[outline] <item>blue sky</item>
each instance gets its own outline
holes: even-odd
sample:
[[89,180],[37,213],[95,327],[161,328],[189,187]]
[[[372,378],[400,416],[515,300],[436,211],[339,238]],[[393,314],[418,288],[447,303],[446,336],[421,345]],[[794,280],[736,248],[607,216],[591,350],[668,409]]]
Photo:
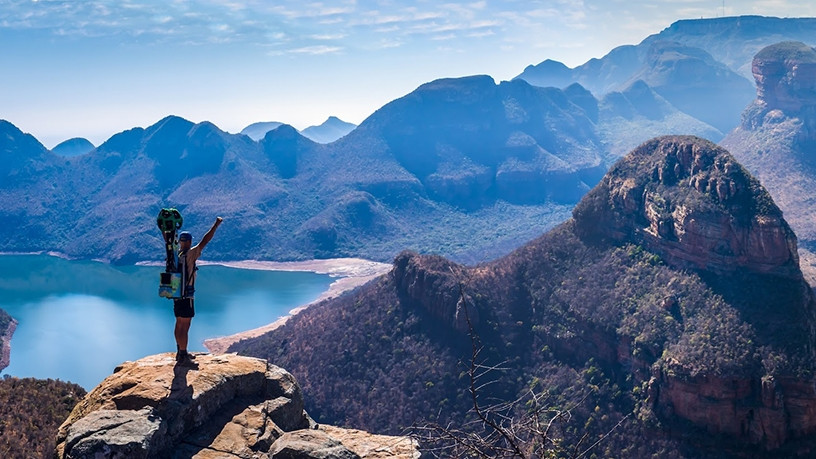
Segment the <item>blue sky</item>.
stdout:
[[488,73],[498,81],[514,78],[527,66],[551,57],[573,67],[623,44],[635,44],[679,19],[754,14],[785,17],[816,16],[816,2],[770,0],[748,1],[531,0],[415,1],[369,0],[312,1],[308,0],[243,1],[233,0],[0,0],[0,116],[35,136],[49,148],[70,137],[86,137],[97,145],[119,131],[138,126],[145,127],[172,113],[196,122],[211,121],[226,131],[236,132],[255,121],[283,121],[302,129],[334,115],[357,124],[387,102],[406,94],[421,84],[439,78]]

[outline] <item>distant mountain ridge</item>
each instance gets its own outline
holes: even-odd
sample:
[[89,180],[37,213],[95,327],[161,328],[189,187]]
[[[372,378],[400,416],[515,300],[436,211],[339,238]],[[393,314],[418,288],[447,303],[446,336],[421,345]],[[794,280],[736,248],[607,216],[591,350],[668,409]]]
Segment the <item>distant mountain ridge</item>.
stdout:
[[72,138],[60,143],[51,149],[52,153],[62,156],[77,156],[85,154],[91,151],[95,148],[91,142],[83,138]]
[[354,124],[346,122],[334,116],[330,116],[326,121],[319,125],[307,127],[301,131],[302,135],[318,143],[330,143],[339,139],[348,134],[358,126]]
[[262,139],[266,134],[268,132],[275,129],[285,123],[281,122],[258,122],[251,124],[240,131],[240,133],[249,136],[253,140],[258,141]]
[[[332,142],[339,139],[347,134],[357,127],[355,124],[343,121],[334,116],[330,116],[326,121],[319,125],[308,127],[299,132],[304,136],[315,142],[324,144]],[[259,141],[263,139],[267,133],[286,123],[278,122],[258,122],[245,127],[240,133],[248,136],[255,141]]]
[[[717,141],[723,134],[720,110],[737,113],[744,90],[740,77],[705,50],[682,43],[682,30],[665,36],[678,41],[647,39],[639,46],[618,48],[604,58],[588,62],[581,71],[598,76],[592,81],[623,85],[599,98],[577,82],[561,88],[533,86],[521,79],[496,84],[488,75],[435,80],[380,108],[345,136],[327,144],[312,141],[290,126],[277,123],[256,141],[245,135],[227,133],[207,122],[197,124],[171,115],[151,126],[120,132],[86,155],[68,158],[53,153],[6,121],[0,124],[0,154],[6,157],[0,168],[0,215],[20,223],[0,229],[0,251],[58,251],[70,256],[129,262],[153,259],[161,244],[152,222],[157,209],[171,204],[185,212],[186,226],[195,233],[204,232],[213,214],[223,214],[236,233],[209,253],[215,258],[293,259],[352,256],[388,260],[404,248],[443,254],[456,260],[475,262],[501,255],[562,220],[616,159],[649,137],[668,134],[691,134]],[[708,99],[710,119],[681,103],[692,96]],[[549,62],[554,72],[565,73],[563,66]],[[740,24],[740,17],[724,23]]]
[[495,84],[489,76],[434,81],[381,108],[347,136],[326,146],[312,141],[285,124],[277,127],[257,142],[244,135],[229,134],[207,122],[196,124],[172,115],[146,128],[135,128],[115,135],[86,155],[68,158],[57,156],[7,122],[2,125],[10,134],[0,138],[0,149],[13,159],[0,166],[9,179],[0,183],[0,215],[21,219],[20,224],[0,228],[0,250],[57,251],[73,257],[94,258],[126,263],[157,258],[161,245],[154,214],[162,207],[172,205],[183,211],[186,229],[201,235],[215,215],[223,215],[230,235],[208,249],[212,259],[293,259],[346,256],[388,259],[406,247],[449,254],[465,259],[503,253],[562,218],[604,172],[603,149],[593,129],[593,103],[587,104],[587,92],[535,88],[522,81]]
[[637,45],[625,45],[614,49],[601,59],[592,59],[581,65],[571,69],[556,61],[547,60],[537,65],[529,65],[517,78],[524,79],[534,85],[562,87],[577,81],[600,98],[613,91],[620,91],[639,78],[680,110],[714,127],[724,135],[739,124],[741,110],[754,98],[750,70],[752,57],[763,47],[782,40],[816,41],[816,18],[779,18],[754,16],[685,20],[678,21],[659,33],[649,36]]

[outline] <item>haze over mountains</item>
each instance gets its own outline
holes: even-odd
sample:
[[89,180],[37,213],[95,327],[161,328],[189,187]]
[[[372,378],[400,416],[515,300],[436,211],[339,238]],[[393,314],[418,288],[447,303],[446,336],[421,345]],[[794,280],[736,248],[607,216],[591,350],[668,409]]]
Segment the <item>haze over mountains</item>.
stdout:
[[[788,40],[802,41],[808,43],[816,42],[816,18],[774,18],[754,16],[678,21],[659,33],[648,37],[637,45],[625,45],[616,48],[600,59],[592,59],[584,64],[571,69],[558,61],[546,60],[539,64],[528,66],[517,78],[524,79],[534,85],[564,87],[574,82],[578,82],[602,100],[610,93],[627,90],[632,84],[642,81],[678,110],[707,124],[719,131],[719,137],[710,140],[718,141],[739,124],[742,109],[753,100],[755,93],[752,87],[751,60],[760,49],[773,43]],[[682,129],[682,125],[669,122],[665,127],[669,129]],[[636,146],[637,142],[628,144],[628,149]]]
[[[352,123],[345,122],[334,116],[330,116],[326,121],[319,125],[308,127],[299,132],[304,136],[318,143],[330,143],[344,136],[353,130],[357,126]],[[258,122],[250,125],[243,129],[240,133],[248,136],[254,140],[259,141],[270,131],[284,124],[280,122]]]
[[214,258],[265,258],[282,259],[353,255],[386,260],[405,247],[451,254],[478,253],[480,257],[504,251],[564,218],[569,208],[603,174],[602,147],[584,108],[574,102],[582,103],[586,91],[573,94],[552,88],[534,88],[524,82],[495,83],[487,76],[432,82],[378,110],[353,132],[330,145],[320,145],[304,137],[288,125],[279,126],[258,143],[245,136],[228,134],[209,123],[196,124],[171,116],[146,129],[137,128],[117,134],[89,154],[72,158],[59,158],[9,123],[3,123],[3,146],[12,161],[5,162],[0,206],[7,215],[23,216],[23,224],[3,229],[3,250],[56,250],[74,256],[129,262],[155,258],[161,247],[152,214],[165,205],[175,205],[184,212],[186,227],[199,234],[215,213],[227,217],[230,237],[211,253]]
[[[728,123],[706,118],[721,109],[738,114],[754,96],[753,86],[738,73],[713,57],[740,50],[754,43],[784,34],[806,34],[808,19],[746,18],[680,22],[637,46],[622,47],[569,73],[582,81],[559,88],[534,87],[521,79],[497,84],[488,76],[436,80],[382,107],[349,134],[326,145],[313,142],[290,126],[261,124],[251,135],[267,132],[256,143],[249,137],[226,133],[210,123],[195,124],[173,116],[145,129],[137,128],[117,134],[87,154],[70,158],[58,156],[5,121],[0,146],[9,158],[1,169],[0,208],[5,215],[23,219],[23,223],[1,229],[0,251],[54,250],[72,256],[126,262],[154,259],[162,246],[151,215],[164,206],[178,206],[185,215],[188,229],[200,234],[215,213],[226,216],[232,237],[210,254],[215,258],[302,259],[316,257],[358,256],[387,261],[405,248],[451,256],[460,261],[479,261],[499,256],[563,220],[576,202],[623,153],[656,134],[691,134],[717,141]],[[613,88],[615,83],[622,87],[598,98],[585,88]],[[692,45],[718,42],[709,52],[680,42],[693,35]],[[322,127],[351,127],[331,117]],[[596,69],[597,78],[588,80],[589,68]],[[723,43],[731,37],[740,43]]]

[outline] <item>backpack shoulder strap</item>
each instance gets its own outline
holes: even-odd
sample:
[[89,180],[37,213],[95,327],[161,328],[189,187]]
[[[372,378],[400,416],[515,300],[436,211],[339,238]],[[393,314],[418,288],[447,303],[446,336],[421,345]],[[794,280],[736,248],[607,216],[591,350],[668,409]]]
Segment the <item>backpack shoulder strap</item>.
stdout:
[[179,254],[179,271],[182,277],[181,294],[182,298],[186,297],[187,293],[187,289],[192,278],[191,273],[187,261],[187,251],[180,251]]

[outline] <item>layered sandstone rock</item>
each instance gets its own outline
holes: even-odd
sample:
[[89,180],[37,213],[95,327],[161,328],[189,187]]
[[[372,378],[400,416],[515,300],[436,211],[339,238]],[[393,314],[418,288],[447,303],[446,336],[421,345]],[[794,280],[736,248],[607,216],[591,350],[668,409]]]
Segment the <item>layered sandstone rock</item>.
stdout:
[[726,378],[706,375],[687,379],[675,377],[657,369],[648,384],[651,407],[664,418],[679,417],[705,429],[707,433],[754,444],[760,444],[768,451],[776,450],[792,439],[799,439],[813,435],[816,430],[816,383],[811,380],[767,376],[758,380],[747,378]]
[[720,272],[730,272],[741,267],[757,272],[788,276],[799,275],[796,237],[782,217],[782,213],[759,183],[745,171],[727,151],[703,139],[685,136],[666,136],[647,142],[613,166],[600,185],[591,191],[574,211],[577,231],[586,237],[626,241],[641,244],[658,254],[671,265]]
[[263,360],[230,354],[214,355],[198,355],[194,366],[177,366],[173,354],[159,354],[121,365],[79,403],[58,432],[57,458],[233,457],[238,458],[279,457],[317,457],[378,458],[384,456],[360,454],[344,445],[347,441],[359,450],[376,451],[387,449],[395,453],[389,457],[418,458],[417,445],[412,440],[402,437],[373,436],[367,433],[335,428],[343,442],[324,430],[316,431],[317,427],[304,410],[300,387],[290,373]]

